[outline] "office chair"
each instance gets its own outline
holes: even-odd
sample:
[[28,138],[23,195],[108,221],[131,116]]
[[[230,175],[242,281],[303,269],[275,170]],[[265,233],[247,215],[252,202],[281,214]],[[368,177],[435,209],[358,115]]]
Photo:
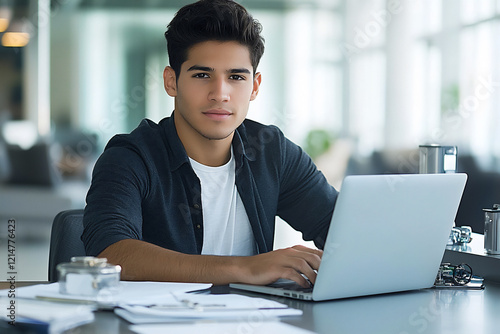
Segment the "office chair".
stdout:
[[59,263],[66,262],[70,262],[72,256],[85,256],[85,250],[83,242],[81,240],[81,235],[83,231],[83,209],[75,209],[63,211],[56,215],[53,222],[51,233],[49,255],[49,259],[48,278],[50,282],[56,282],[58,278],[56,267]]

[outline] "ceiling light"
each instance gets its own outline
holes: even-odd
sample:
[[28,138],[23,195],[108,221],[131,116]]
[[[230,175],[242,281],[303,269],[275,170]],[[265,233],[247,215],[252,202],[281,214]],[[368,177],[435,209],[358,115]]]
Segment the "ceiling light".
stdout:
[[15,20],[11,22],[11,23],[7,31],[3,35],[1,40],[3,47],[23,47],[27,45],[29,41],[30,37],[29,33],[27,31],[25,23],[19,20]]
[[27,45],[30,37],[28,33],[16,32],[7,32],[3,34],[2,39],[2,45],[5,47],[23,47]]
[[1,6],[0,9],[0,32],[4,32],[8,28],[12,15],[12,11],[9,7],[3,6]]

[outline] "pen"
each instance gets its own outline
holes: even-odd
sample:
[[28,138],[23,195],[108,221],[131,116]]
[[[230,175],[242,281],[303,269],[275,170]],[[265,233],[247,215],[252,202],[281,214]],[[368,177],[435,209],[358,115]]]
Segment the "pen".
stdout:
[[154,304],[145,306],[145,307],[158,310],[186,310],[186,309],[198,311],[204,311],[209,309],[212,310],[221,310],[227,308],[225,304],[205,304],[205,305],[187,301],[181,305],[177,304]]
[[36,296],[36,300],[37,299],[44,301],[63,303],[75,304],[88,305],[93,306],[98,310],[112,310],[118,305],[114,302],[112,302],[106,303],[101,301],[82,299],[76,299],[52,297],[42,296]]
[[234,308],[228,307],[222,304],[210,304],[202,305],[202,304],[192,307],[187,306],[183,305],[169,304],[154,304],[150,305],[129,305],[127,306],[139,307],[143,307],[156,310],[172,311],[179,310],[190,310],[202,312],[211,311],[218,311],[225,310],[234,312],[237,311],[247,311],[270,310],[278,310],[287,309],[287,306],[279,307],[260,307]]
[[37,299],[48,301],[57,302],[69,303],[76,304],[74,303],[80,304],[93,305],[98,303],[97,301],[84,299],[77,299],[52,297],[44,296],[36,296]]

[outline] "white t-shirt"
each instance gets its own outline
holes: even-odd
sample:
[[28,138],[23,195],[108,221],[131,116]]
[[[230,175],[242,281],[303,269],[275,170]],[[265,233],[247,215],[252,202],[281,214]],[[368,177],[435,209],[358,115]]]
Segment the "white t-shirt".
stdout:
[[256,245],[255,240],[247,214],[235,184],[235,160],[231,150],[231,159],[227,164],[217,167],[210,167],[199,163],[192,159],[190,159],[191,164],[201,183],[201,194],[203,221],[204,221],[202,254],[211,255],[244,256],[256,255]]

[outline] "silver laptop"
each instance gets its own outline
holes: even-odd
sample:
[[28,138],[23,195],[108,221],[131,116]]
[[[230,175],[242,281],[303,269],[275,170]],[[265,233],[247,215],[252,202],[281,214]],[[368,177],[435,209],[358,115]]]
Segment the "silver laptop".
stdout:
[[370,175],[347,176],[344,181],[335,207],[325,245],[322,259],[314,286],[308,291],[301,288],[287,288],[288,283],[278,282],[272,286],[260,286],[244,284],[229,284],[233,288],[300,299],[317,301],[362,296],[428,288],[433,286],[460,202],[467,178],[467,174],[453,174]]

